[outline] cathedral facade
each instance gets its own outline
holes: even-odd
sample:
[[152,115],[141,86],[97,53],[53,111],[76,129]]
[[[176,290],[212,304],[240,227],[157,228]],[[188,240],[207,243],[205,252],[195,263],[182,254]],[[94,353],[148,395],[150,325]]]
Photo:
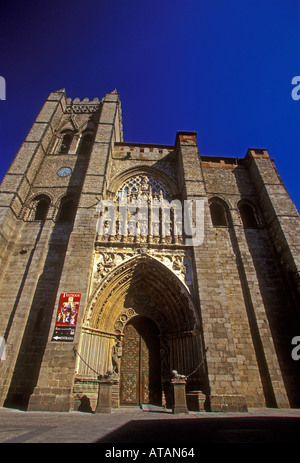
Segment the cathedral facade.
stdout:
[[124,143],[120,97],[116,91],[109,93],[101,100],[70,100],[62,89],[49,95],[2,182],[0,192],[1,311],[0,332],[3,346],[0,367],[0,405],[28,410],[61,411],[95,409],[98,391],[98,377],[113,375],[112,407],[149,404],[171,407],[173,399],[171,378],[174,371],[186,377],[186,394],[189,410],[228,411],[244,411],[252,407],[300,407],[299,365],[291,356],[292,339],[300,334],[299,275],[300,226],[299,215],[266,149],[249,149],[243,158],[199,155],[196,132],[178,132],[173,145]]

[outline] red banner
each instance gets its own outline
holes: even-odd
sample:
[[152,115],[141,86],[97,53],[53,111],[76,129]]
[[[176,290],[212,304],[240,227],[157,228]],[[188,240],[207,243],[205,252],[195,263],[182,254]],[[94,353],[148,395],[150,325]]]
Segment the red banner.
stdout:
[[81,295],[80,293],[61,293],[58,310],[57,312],[55,328],[52,340],[57,341],[73,341],[74,337],[78,314]]

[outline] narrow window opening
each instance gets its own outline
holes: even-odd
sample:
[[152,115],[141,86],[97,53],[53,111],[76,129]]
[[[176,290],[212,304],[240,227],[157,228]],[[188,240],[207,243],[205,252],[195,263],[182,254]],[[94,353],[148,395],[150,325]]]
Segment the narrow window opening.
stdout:
[[90,134],[83,134],[79,145],[78,152],[79,155],[84,155],[89,154],[89,153],[91,149],[93,140],[93,136]]
[[43,221],[45,220],[47,216],[50,203],[50,199],[47,197],[42,197],[40,196],[35,199],[36,203],[35,213],[34,218],[34,220],[39,220]]
[[74,200],[68,200],[64,202],[63,203],[60,208],[58,221],[61,222],[71,223],[74,220],[76,212],[76,204]]
[[253,208],[249,205],[245,203],[241,204],[239,208],[244,228],[258,228],[258,225]]
[[210,209],[212,221],[214,227],[223,226],[228,226],[228,222],[226,217],[226,213],[224,208],[221,204],[214,202],[210,204]]
[[69,151],[73,137],[72,134],[68,133],[64,134],[61,144],[60,151],[61,154],[67,154]]

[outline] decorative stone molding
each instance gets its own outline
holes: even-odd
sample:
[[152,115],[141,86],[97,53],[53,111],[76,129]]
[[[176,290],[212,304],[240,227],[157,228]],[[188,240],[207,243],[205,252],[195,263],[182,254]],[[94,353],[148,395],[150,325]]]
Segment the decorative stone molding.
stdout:
[[134,308],[130,308],[123,311],[116,322],[114,328],[117,334],[118,335],[122,335],[125,326],[129,321],[129,320],[135,316],[144,314],[153,319],[159,326],[162,333],[167,333],[167,322],[165,318],[161,312],[155,307],[150,307],[147,303],[141,306],[140,307],[139,315]]
[[92,289],[96,288],[101,282],[114,268],[137,255],[143,253],[154,258],[163,264],[176,275],[188,290],[191,295],[194,296],[192,261],[190,250],[186,249],[178,250],[174,251],[143,248],[132,249],[128,248],[128,249],[114,247],[106,248],[96,247],[94,254],[93,276]]
[[136,311],[132,308],[130,308],[126,310],[119,316],[119,318],[115,324],[114,329],[115,327],[116,334],[117,332],[120,336],[123,332],[123,330],[128,321],[132,318],[137,315]]
[[137,167],[133,167],[124,171],[121,166],[114,166],[113,175],[108,186],[108,190],[112,193],[112,197],[115,197],[120,190],[129,182],[140,177],[145,177],[149,180],[148,184],[150,187],[152,183],[155,187],[159,184],[163,186],[162,190],[167,192],[172,197],[178,196],[177,179],[173,171],[169,172],[162,166],[159,164],[170,164],[162,161],[155,164],[155,166],[148,166],[142,165]]
[[[84,326],[110,332],[114,332],[114,325],[125,308],[134,308],[140,314],[151,316],[160,326],[162,322],[157,320],[157,312],[149,315],[159,304],[159,309],[168,322],[167,333],[175,333],[199,328],[199,321],[192,296],[187,285],[180,280],[173,269],[169,268],[153,256],[145,249],[134,250],[121,250],[97,248],[98,253],[115,253],[122,263],[115,267],[116,260],[110,259],[106,260],[110,265],[108,273],[102,277],[98,275],[97,269],[98,265],[96,252],[95,257],[94,272],[98,281],[94,281],[94,286],[91,290],[91,294],[84,318]],[[144,297],[148,301],[136,300],[137,297]],[[121,253],[126,251],[126,261]],[[147,285],[144,277],[145,273],[147,277]],[[171,266],[172,260],[169,256]]]

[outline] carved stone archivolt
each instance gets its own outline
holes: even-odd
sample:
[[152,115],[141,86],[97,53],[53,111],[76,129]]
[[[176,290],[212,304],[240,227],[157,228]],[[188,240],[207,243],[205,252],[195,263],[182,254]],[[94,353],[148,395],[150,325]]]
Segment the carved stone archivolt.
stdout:
[[133,308],[125,309],[120,315],[114,326],[115,331],[118,335],[122,335],[124,329],[126,325],[130,320],[132,318],[138,315],[144,315],[154,320],[158,326],[160,330],[161,334],[166,334],[168,325],[167,321],[161,312],[157,308],[152,306],[148,304],[139,305],[139,310],[137,311]]
[[[169,378],[171,369],[188,372],[193,370],[198,361],[198,349],[195,344],[198,337],[193,334],[200,329],[200,321],[188,288],[179,277],[184,279],[188,272],[185,264],[185,259],[190,256],[185,248],[172,254],[167,250],[161,251],[160,256],[155,256],[158,250],[142,248],[138,251],[133,249],[107,249],[98,247],[95,252],[94,273],[94,282],[98,281],[91,298],[84,317],[80,352],[83,358],[91,365],[94,370],[104,373],[112,369],[118,376],[122,347],[122,342],[125,326],[135,317],[140,316],[150,318],[159,328],[160,344],[161,370],[163,382]],[[78,374],[85,375],[90,373],[84,364],[79,364]]]
[[[170,349],[168,344],[167,335],[167,331],[168,325],[166,320],[162,313],[154,307],[150,307],[146,303],[139,312],[132,308],[126,309],[119,317],[115,325],[115,330],[118,334],[118,338],[121,338],[125,327],[128,322],[133,318],[139,315],[143,314],[154,320],[158,326],[160,331],[160,347],[161,369],[162,378],[167,379],[170,374]],[[116,351],[119,347],[119,352],[122,356],[121,350],[122,342],[118,340],[112,353],[113,357],[113,365],[114,363],[114,359],[116,356]]]
[[[161,252],[159,257],[154,255],[156,251],[136,253],[132,250],[115,252],[101,249],[96,251],[99,255],[95,254],[94,273],[94,287],[84,319],[84,326],[110,332],[114,331],[116,321],[125,309],[137,307],[149,315],[155,305],[168,321],[168,330],[176,332],[183,330],[195,329],[199,324],[193,301],[187,284],[183,281],[187,275],[186,268],[183,264],[186,258],[191,256],[185,254],[188,250],[181,250],[183,254],[171,255]],[[136,303],[137,298],[144,297],[148,304]]]
[[94,254],[93,274],[93,278],[91,287],[92,291],[96,289],[105,277],[116,267],[142,253],[148,255],[157,260],[167,267],[172,272],[178,277],[188,290],[191,295],[194,295],[191,252],[188,249],[178,250],[170,252],[169,250],[141,249],[129,249],[109,248],[109,250],[106,248],[97,247]]

